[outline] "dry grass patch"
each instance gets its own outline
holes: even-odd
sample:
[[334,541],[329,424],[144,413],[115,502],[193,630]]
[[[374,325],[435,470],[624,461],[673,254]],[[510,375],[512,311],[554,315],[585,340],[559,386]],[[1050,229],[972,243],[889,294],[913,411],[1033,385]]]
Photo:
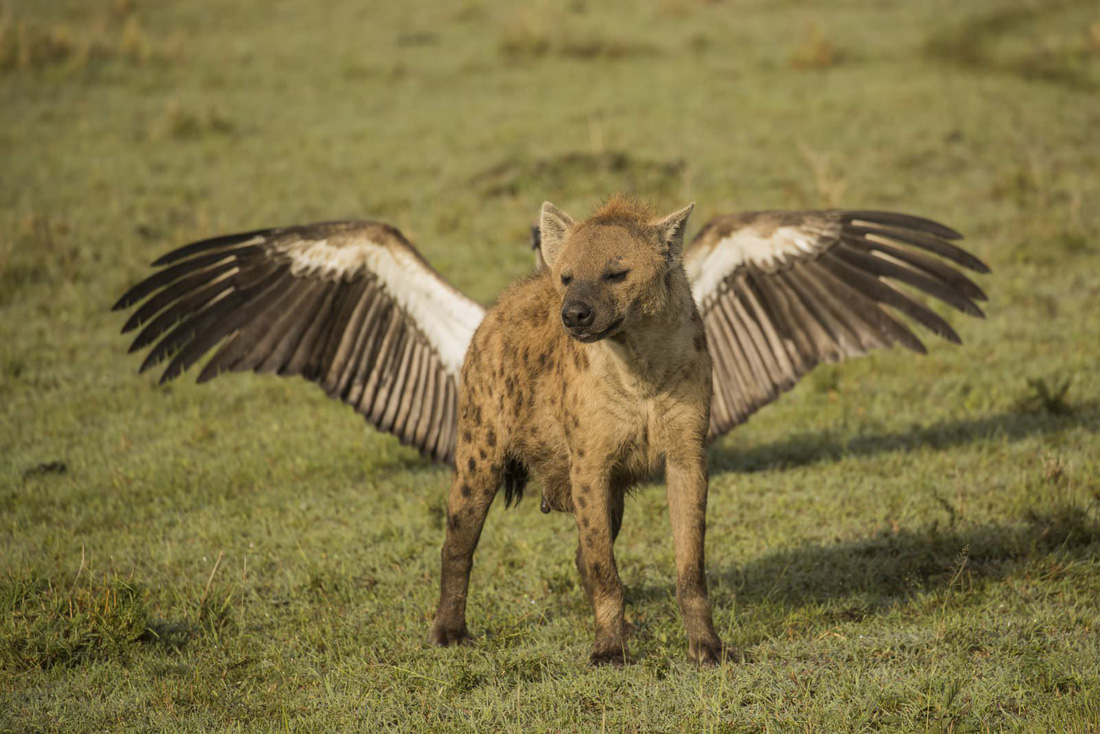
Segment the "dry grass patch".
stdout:
[[186,60],[187,38],[179,31],[163,39],[150,34],[136,16],[125,11],[109,13],[84,24],[46,21],[18,16],[6,10],[0,17],[0,74],[41,71],[50,68],[80,70],[95,62],[116,61],[137,65],[153,63],[174,63]]
[[579,20],[576,13],[553,12],[527,7],[512,13],[499,26],[498,49],[509,60],[531,60],[553,55],[582,60],[612,60],[638,56],[650,56],[660,53],[655,47],[645,43],[603,33],[587,26]]
[[[1100,84],[1100,20],[1090,22],[1083,27],[1074,21],[1072,13],[1080,8],[1094,6],[1089,0],[1063,0],[1059,2],[1013,4],[979,15],[954,26],[934,32],[925,44],[925,54],[931,58],[971,70],[1013,75],[1029,80],[1049,83],[1082,90],[1096,89]],[[1039,24],[1060,18],[1057,29],[1037,31]]]
[[830,68],[841,62],[844,56],[840,50],[829,38],[819,25],[811,24],[805,31],[801,40],[794,48],[790,57],[790,64],[793,69],[800,70],[814,70]]
[[470,182],[484,197],[533,195],[559,196],[563,195],[578,196],[588,193],[600,197],[613,190],[643,194],[647,196],[670,196],[678,192],[683,184],[687,166],[682,160],[651,160],[620,151],[602,152],[573,152],[534,160],[510,159],[491,167],[473,177]]

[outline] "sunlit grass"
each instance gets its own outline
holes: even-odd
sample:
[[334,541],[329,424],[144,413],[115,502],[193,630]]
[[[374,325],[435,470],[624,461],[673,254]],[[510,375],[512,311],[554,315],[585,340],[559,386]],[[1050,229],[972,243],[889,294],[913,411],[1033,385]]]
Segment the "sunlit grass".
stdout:
[[[17,731],[274,729],[329,730],[977,730],[1094,731],[1100,721],[1100,335],[1095,314],[1100,285],[1100,197],[1095,9],[1088,3],[709,3],[455,3],[57,2],[0,7],[0,729]],[[539,514],[536,501],[492,511],[475,564],[470,615],[476,647],[441,651],[425,644],[436,592],[447,469],[431,466],[304,382],[246,375],[157,387],[154,375],[139,376],[110,305],[166,249],[210,234],[337,218],[381,218],[402,228],[453,283],[484,303],[532,267],[528,230],[545,197],[580,216],[614,188],[635,192],[667,209],[698,201],[693,229],[717,213],[742,209],[842,206],[899,209],[940,219],[968,235],[965,244],[992,266],[986,321],[941,312],[963,336],[962,348],[928,340],[928,357],[892,352],[821,370],[711,449],[708,571],[719,630],[747,659],[719,671],[691,667],[673,592],[674,558],[662,489],[646,486],[630,501],[617,553],[627,592],[636,664],[618,671],[588,668],[591,618],[571,562],[576,534],[569,517]]]

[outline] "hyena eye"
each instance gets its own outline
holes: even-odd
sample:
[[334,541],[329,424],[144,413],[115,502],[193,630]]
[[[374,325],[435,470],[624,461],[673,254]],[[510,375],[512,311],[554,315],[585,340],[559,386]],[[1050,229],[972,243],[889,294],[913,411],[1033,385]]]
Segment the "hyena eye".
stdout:
[[603,281],[611,283],[616,283],[623,282],[626,278],[630,271],[628,270],[624,270],[622,271],[605,273],[603,276]]
[[573,280],[573,275],[567,275],[563,274],[560,279],[563,286],[568,286]]

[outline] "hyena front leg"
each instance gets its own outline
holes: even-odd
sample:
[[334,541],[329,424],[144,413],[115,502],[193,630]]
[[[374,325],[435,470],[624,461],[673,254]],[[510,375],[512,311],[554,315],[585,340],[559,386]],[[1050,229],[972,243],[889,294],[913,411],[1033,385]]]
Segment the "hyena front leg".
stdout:
[[502,481],[502,460],[494,454],[480,454],[469,444],[456,451],[456,469],[448,497],[445,541],[441,552],[442,566],[439,601],[430,637],[432,644],[446,646],[467,642],[469,637],[465,616],[468,588],[473,556],[489,509]]
[[622,518],[621,499],[613,497],[607,472],[600,466],[583,464],[575,454],[572,458],[571,488],[579,534],[579,541],[577,562],[587,594],[593,606],[595,617],[595,639],[590,659],[593,664],[623,665],[628,659],[624,635],[624,608],[623,591],[614,556],[613,545]]
[[[620,492],[611,498],[611,533],[612,543],[614,543],[621,527],[625,502],[625,492]],[[592,589],[586,573],[583,557],[583,536],[579,536],[575,560],[575,565],[580,576],[587,598],[593,603]],[[629,623],[625,626],[630,629]]]
[[700,447],[696,450],[686,450],[669,455],[666,466],[667,493],[674,543],[677,571],[677,598],[689,642],[689,657],[699,664],[712,665],[721,662],[727,653],[714,628],[711,609],[707,596],[704,557],[705,527],[708,483],[705,451]]

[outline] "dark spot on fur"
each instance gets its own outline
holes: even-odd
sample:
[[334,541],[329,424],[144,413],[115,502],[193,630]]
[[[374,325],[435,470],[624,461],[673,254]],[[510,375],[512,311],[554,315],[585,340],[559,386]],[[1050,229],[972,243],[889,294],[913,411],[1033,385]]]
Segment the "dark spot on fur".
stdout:
[[576,451],[578,458],[584,459],[583,458],[585,457],[585,453],[583,449],[579,447]]
[[[587,502],[583,496],[578,496],[576,499],[576,503],[579,508],[583,509],[587,507]],[[587,526],[588,520],[585,516],[582,520],[586,528]]]
[[588,516],[581,516],[580,520],[581,524],[584,529],[588,529],[590,525],[590,521]]
[[539,364],[540,370],[545,371],[549,357],[548,353],[544,352],[539,355]]
[[480,448],[479,451],[480,458],[483,460],[487,459],[487,453],[485,448]]
[[588,484],[582,484],[580,488],[580,492],[583,496],[589,494],[591,490],[591,486]]
[[477,467],[477,463],[474,457],[470,457],[468,460],[467,465],[470,472],[476,471]]
[[475,405],[473,415],[473,420],[476,426],[480,426],[482,422],[481,409],[479,405]]
[[486,441],[489,447],[495,447],[496,443],[496,436],[495,432],[493,428],[489,428],[486,437]]
[[467,429],[463,431],[462,436],[464,442],[471,442],[472,438],[470,431]]
[[447,520],[447,527],[451,530],[456,530],[460,527],[461,523],[459,518],[457,514],[449,514]]
[[471,494],[471,487],[467,484],[463,484],[460,488],[461,495],[465,498],[469,498]]

